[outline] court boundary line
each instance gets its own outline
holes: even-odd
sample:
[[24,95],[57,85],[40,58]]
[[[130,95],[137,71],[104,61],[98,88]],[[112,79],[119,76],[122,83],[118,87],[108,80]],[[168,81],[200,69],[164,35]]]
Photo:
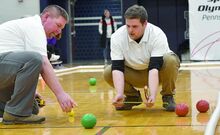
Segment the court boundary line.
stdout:
[[111,126],[104,126],[103,128],[96,133],[96,135],[100,135],[104,134],[107,130],[111,128]]
[[[98,128],[108,127],[112,128],[127,127],[135,128],[138,127],[179,127],[186,126],[186,127],[190,126],[188,127],[193,126],[199,127],[203,127],[207,126],[202,124],[200,125],[194,125],[190,124],[187,124],[183,125],[129,125],[125,126],[127,125],[122,126],[124,125],[120,126],[106,126],[108,125],[104,126],[94,126]],[[10,127],[12,128],[8,127],[0,127],[0,129],[27,129],[40,128],[38,129],[43,128],[59,128],[57,129],[62,128],[85,128],[82,126],[65,126],[67,127],[63,126],[65,127],[48,126],[42,127],[44,126],[40,127],[41,126],[37,127],[22,127],[16,126],[18,127]],[[217,125],[217,127],[220,127],[220,125]]]
[[[54,70],[57,75],[60,76],[73,73],[88,72],[103,72],[104,70],[104,65],[84,65],[85,66],[68,67],[70,68],[60,69],[56,69]],[[220,62],[195,62],[193,63],[180,63],[180,69],[178,70],[193,70],[210,69],[216,69],[220,68]]]

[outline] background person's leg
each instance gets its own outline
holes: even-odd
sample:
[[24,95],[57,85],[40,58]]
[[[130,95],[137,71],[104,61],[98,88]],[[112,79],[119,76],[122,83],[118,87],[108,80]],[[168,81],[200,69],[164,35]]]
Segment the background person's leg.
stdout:
[[5,103],[0,101],[0,117],[4,117],[3,116],[5,105]]
[[110,52],[111,54],[110,43],[110,38],[107,38],[106,41],[106,54],[107,64],[111,64],[111,59]]
[[107,65],[107,61],[108,63],[107,58],[107,48],[104,48],[103,51],[104,63],[106,65]]

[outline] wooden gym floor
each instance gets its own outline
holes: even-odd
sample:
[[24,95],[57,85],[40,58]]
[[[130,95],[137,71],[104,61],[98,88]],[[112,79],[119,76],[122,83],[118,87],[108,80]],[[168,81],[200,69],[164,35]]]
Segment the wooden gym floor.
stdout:
[[[129,111],[116,111],[111,104],[111,100],[114,96],[115,90],[112,88],[104,81],[102,76],[103,66],[81,67],[66,69],[63,71],[57,71],[57,75],[64,88],[77,102],[79,106],[74,109],[75,113],[75,117],[69,117],[67,114],[63,113],[57,102],[55,97],[46,85],[39,79],[38,90],[46,101],[46,106],[41,109],[39,115],[45,116],[46,120],[43,124],[25,125],[6,125],[0,124],[0,135],[65,135],[69,134],[74,135],[95,135],[93,134],[102,135],[100,134],[109,135],[168,135],[203,135],[208,121],[217,103],[217,96],[220,89],[220,65],[215,65],[203,66],[197,66],[199,65],[190,66],[182,65],[178,78],[176,86],[177,88],[175,98],[177,103],[185,103],[189,105],[190,111],[186,117],[177,117],[174,112],[166,112],[162,107],[161,95],[158,94],[156,103],[154,107],[147,109],[143,103]],[[97,118],[97,125],[92,129],[84,129],[80,123],[81,117],[87,113],[93,113]],[[210,110],[206,113],[198,113],[195,106],[197,101],[201,99],[205,99],[208,100],[210,104]],[[88,81],[89,77],[95,77],[97,80],[97,86],[89,86]],[[216,130],[216,134],[220,134],[219,122]],[[144,89],[140,88],[142,95]]]

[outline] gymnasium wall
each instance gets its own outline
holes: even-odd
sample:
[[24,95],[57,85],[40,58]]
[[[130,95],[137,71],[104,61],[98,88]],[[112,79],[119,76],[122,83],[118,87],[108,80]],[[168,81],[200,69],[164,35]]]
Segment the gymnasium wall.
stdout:
[[102,14],[104,8],[108,8],[112,13],[113,17],[116,17],[116,21],[119,23],[118,26],[119,28],[124,22],[123,15],[126,9],[133,4],[137,4],[142,5],[147,9],[149,16],[149,22],[150,22],[160,27],[167,35],[169,44],[171,49],[181,57],[181,55],[183,48],[188,48],[188,44],[186,44],[188,40],[188,23],[187,19],[188,5],[188,1],[184,0],[94,0],[96,1],[88,0],[77,0],[75,7],[75,26],[76,34],[75,41],[73,44],[73,60],[82,60],[99,59],[103,59],[102,48],[99,47],[99,39],[98,26],[99,18]]
[[[70,28],[72,24],[70,23],[68,23],[64,28],[62,31],[62,38],[56,42],[57,46],[61,53],[61,60],[65,63],[71,63],[72,61],[72,56],[71,58],[72,52],[72,47],[71,49],[72,44],[69,42],[71,37],[70,30]],[[42,12],[45,7],[49,5],[58,5],[65,9],[69,14],[71,14],[69,10],[68,10],[70,2],[70,1],[74,1],[72,0],[40,0],[40,11]],[[70,18],[71,20],[71,17]]]
[[[149,16],[149,22],[158,25],[167,35],[170,48],[180,56],[183,50],[188,48],[188,23],[187,19],[188,7],[188,0],[75,0],[75,4],[71,11],[74,19],[72,23],[67,25],[63,31],[63,37],[58,43],[60,46],[62,53],[62,59],[66,64],[72,60],[99,60],[103,59],[103,50],[99,44],[99,40],[100,36],[98,32],[98,23],[105,8],[108,8],[115,19],[118,27],[124,24],[123,14],[128,7],[134,4],[142,5],[147,9]],[[0,10],[5,12],[0,12],[0,23],[13,19],[19,18],[27,15],[31,15],[38,14],[49,4],[57,4],[64,8],[68,11],[69,2],[74,0],[40,0],[20,0],[1,0]],[[69,31],[70,26],[74,31],[74,37]],[[71,37],[72,41],[70,44],[69,42]]]
[[27,16],[32,15],[39,14],[40,10],[40,4],[39,0],[1,0],[0,9],[0,23],[14,19],[16,19]]
[[101,48],[99,43],[100,41],[100,36],[98,32],[98,24],[100,19],[103,14],[104,9],[106,9],[106,8],[110,10],[111,14],[116,21],[118,27],[121,26],[122,22],[121,15],[121,0],[77,0],[75,4],[75,14],[74,21],[75,32],[76,32],[74,41],[73,46],[73,60],[80,60],[103,59],[103,48]]
[[164,31],[167,36],[170,48],[181,58],[181,54],[185,52],[183,51],[189,48],[188,36],[189,34],[188,27],[188,1],[186,0],[138,0],[138,4],[142,5],[147,9],[149,17],[149,22],[150,22],[158,26]]

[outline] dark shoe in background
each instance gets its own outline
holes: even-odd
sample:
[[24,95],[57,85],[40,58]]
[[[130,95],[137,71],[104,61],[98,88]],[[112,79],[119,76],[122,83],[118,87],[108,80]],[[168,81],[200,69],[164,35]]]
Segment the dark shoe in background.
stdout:
[[35,98],[33,105],[33,107],[32,114],[36,114],[36,116],[39,112],[40,107],[39,106],[37,100]]
[[[141,96],[140,91],[138,91],[138,95],[136,96],[127,96],[125,97],[125,101],[123,102],[125,102],[123,106],[121,107],[115,107],[117,111],[118,110],[131,110],[133,106],[136,106],[141,104],[142,103],[142,99]],[[128,103],[130,102],[135,102],[133,103]]]
[[3,116],[4,110],[0,110],[0,118],[4,117]]

